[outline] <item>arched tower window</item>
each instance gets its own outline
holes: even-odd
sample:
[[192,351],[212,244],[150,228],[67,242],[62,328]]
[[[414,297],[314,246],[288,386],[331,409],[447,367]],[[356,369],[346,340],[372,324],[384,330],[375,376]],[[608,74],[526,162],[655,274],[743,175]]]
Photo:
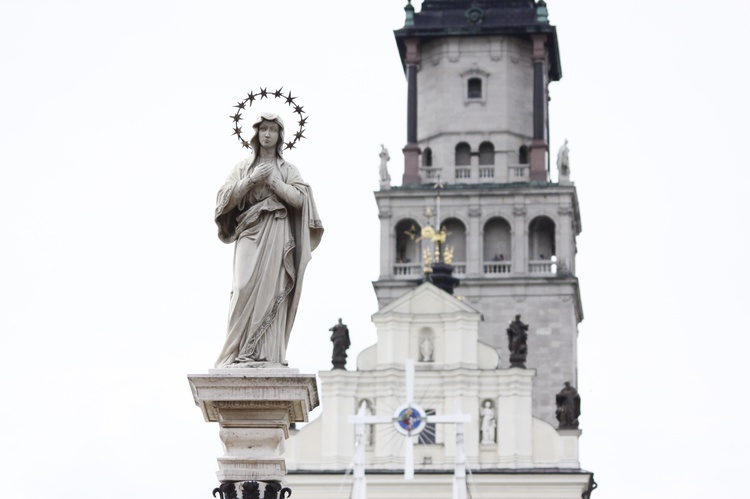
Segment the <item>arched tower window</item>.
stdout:
[[481,99],[483,95],[482,92],[482,80],[477,77],[472,77],[467,80],[467,99]]
[[495,165],[495,152],[494,145],[490,142],[482,142],[479,147],[479,165]]
[[546,216],[540,216],[533,219],[529,226],[529,260],[532,261],[550,261],[556,253],[555,242],[555,224],[552,219]]
[[427,167],[431,167],[432,165],[432,152],[430,148],[425,148],[422,152],[422,166]]
[[512,251],[511,228],[509,222],[500,217],[494,217],[487,221],[484,227],[483,236],[483,264],[484,274],[509,274],[511,270]]
[[396,226],[396,260],[397,268],[405,268],[404,273],[409,271],[402,264],[415,264],[418,269],[421,259],[419,243],[415,243],[421,232],[421,228],[417,222],[411,219],[405,219],[398,222]]
[[455,166],[469,166],[470,164],[471,149],[468,143],[462,142],[457,144],[455,150]]
[[455,266],[457,274],[464,274],[466,261],[466,229],[464,225],[460,220],[453,218],[449,218],[444,221],[441,227],[445,227],[447,234],[445,244],[453,248],[453,265]]
[[519,164],[528,164],[529,160],[529,151],[527,146],[526,145],[522,145],[519,149]]

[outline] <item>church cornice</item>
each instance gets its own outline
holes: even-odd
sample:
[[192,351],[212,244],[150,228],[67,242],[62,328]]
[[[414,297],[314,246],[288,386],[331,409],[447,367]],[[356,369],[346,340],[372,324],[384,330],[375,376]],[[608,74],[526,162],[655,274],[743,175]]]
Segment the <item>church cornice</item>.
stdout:
[[427,1],[423,3],[421,11],[413,15],[404,27],[394,32],[402,61],[406,61],[406,39],[420,39],[420,44],[433,39],[449,37],[490,36],[511,36],[530,40],[533,35],[545,35],[549,57],[549,76],[552,81],[560,80],[562,74],[556,27],[548,23],[545,6],[544,15],[540,15],[537,4],[530,0],[497,0],[495,1]]
[[[593,476],[593,473],[584,469],[576,468],[567,469],[565,468],[510,468],[471,468],[472,474],[491,475],[586,475]],[[339,475],[349,470],[345,468],[337,470],[330,469],[322,470],[299,469],[293,470],[288,470],[286,474],[293,475]],[[403,475],[403,470],[395,469],[379,469],[367,468],[367,475]],[[442,475],[453,476],[454,473],[453,469],[447,470],[437,470],[424,469],[415,471],[415,475]]]

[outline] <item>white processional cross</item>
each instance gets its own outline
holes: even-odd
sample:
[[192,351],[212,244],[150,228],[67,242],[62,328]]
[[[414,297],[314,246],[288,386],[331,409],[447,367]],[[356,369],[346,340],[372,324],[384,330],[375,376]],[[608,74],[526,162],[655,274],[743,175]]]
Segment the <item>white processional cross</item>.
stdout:
[[406,378],[406,403],[399,407],[393,417],[366,415],[366,405],[362,403],[356,416],[349,416],[349,422],[355,424],[355,449],[353,463],[353,486],[352,499],[366,499],[365,460],[365,453],[366,441],[365,437],[366,425],[392,423],[397,431],[406,437],[404,472],[404,480],[414,480],[414,463],[413,450],[414,440],[428,423],[454,423],[456,427],[456,439],[455,462],[453,485],[453,499],[466,499],[466,460],[464,452],[464,442],[463,423],[470,421],[470,416],[466,414],[446,415],[427,415],[425,411],[414,402],[414,378],[415,364],[413,359],[407,359],[405,364]]

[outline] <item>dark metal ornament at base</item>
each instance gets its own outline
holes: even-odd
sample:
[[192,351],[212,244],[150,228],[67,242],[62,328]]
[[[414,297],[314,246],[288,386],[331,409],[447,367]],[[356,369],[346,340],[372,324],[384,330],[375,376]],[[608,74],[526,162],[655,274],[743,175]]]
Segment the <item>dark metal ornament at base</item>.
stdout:
[[347,358],[345,354],[344,356],[338,357],[333,357],[332,360],[332,369],[345,370],[346,370],[346,366]]
[[291,489],[287,487],[283,487],[279,482],[271,482],[244,481],[246,482],[231,482],[223,483],[218,487],[214,489],[212,494],[215,498],[217,493],[219,494],[219,499],[285,499],[291,495]]
[[510,363],[511,367],[516,367],[525,369],[526,368],[525,364],[526,358],[526,354],[522,354],[518,353],[520,354],[512,354],[510,357]]
[[454,266],[440,262],[432,264],[432,272],[425,275],[424,281],[431,283],[449,294],[453,295],[455,287],[459,286],[460,280],[452,275],[454,270]]

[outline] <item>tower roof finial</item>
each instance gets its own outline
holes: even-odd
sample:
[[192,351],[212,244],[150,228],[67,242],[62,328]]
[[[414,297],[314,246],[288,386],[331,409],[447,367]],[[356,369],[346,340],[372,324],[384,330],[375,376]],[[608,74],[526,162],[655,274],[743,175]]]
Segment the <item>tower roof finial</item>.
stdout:
[[548,23],[548,12],[545,0],[539,0],[536,5],[536,21],[539,23]]
[[415,10],[411,3],[411,0],[407,0],[408,4],[404,7],[405,13],[405,20],[404,27],[410,27],[414,26],[414,14]]

